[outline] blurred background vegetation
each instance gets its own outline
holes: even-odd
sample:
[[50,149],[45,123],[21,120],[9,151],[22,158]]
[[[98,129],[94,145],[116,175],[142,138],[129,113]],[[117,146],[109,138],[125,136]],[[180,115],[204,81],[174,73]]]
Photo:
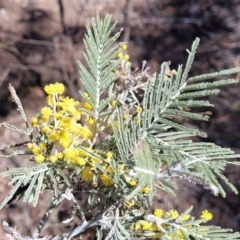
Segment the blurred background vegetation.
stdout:
[[[141,67],[142,61],[146,60],[152,72],[156,71],[163,61],[171,61],[171,68],[177,68],[177,64],[184,64],[187,57],[187,51],[196,37],[200,37],[201,41],[195,61],[191,71],[191,75],[207,73],[240,66],[240,0],[113,0],[0,0],[0,120],[24,126],[12,102],[8,89],[9,82],[16,88],[18,94],[21,99],[28,117],[33,116],[45,103],[45,95],[42,88],[47,84],[58,81],[64,83],[68,88],[67,94],[75,98],[80,98],[77,89],[79,89],[77,60],[83,61],[82,53],[84,49],[82,40],[84,36],[86,24],[91,24],[91,18],[95,16],[97,12],[102,16],[106,13],[113,13],[113,19],[119,21],[116,30],[125,28],[119,40],[128,42],[128,51],[130,55],[133,69]],[[200,186],[195,186],[185,182],[180,188],[178,199],[170,198],[163,193],[155,199],[153,208],[160,205],[166,209],[175,207],[182,211],[191,205],[195,207],[194,213],[198,216],[203,209],[208,208],[215,216],[211,223],[240,231],[240,198],[226,188],[228,195],[226,199],[214,196]],[[236,84],[222,88],[220,95],[210,98],[215,107],[211,109],[212,115],[210,122],[198,123],[198,127],[208,133],[208,138],[203,141],[211,141],[222,146],[231,148],[240,154],[240,124],[239,120],[240,112],[240,85]],[[33,225],[37,223],[48,203],[43,196],[38,208],[34,209],[19,203],[12,203],[9,208],[0,211],[0,220],[5,220],[18,227],[23,234],[29,234]],[[5,144],[14,144],[24,140],[23,136],[1,128],[1,141]],[[226,174],[240,191],[240,182],[239,169],[229,166],[226,170]],[[22,166],[24,161],[15,159],[2,159],[0,166],[0,171],[10,166]],[[9,188],[6,179],[0,179],[0,200],[6,195]],[[49,225],[54,229],[62,227],[56,223],[60,213],[65,214],[64,205]],[[190,125],[197,125],[190,121],[183,124]],[[203,113],[207,109],[200,109]]]

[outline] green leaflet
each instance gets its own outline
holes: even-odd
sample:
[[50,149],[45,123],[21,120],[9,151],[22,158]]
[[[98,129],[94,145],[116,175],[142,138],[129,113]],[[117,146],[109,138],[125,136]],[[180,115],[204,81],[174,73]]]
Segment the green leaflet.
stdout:
[[115,46],[113,45],[116,41],[120,34],[120,32],[116,33],[113,37],[109,38],[110,35],[116,24],[116,23],[111,26],[111,15],[107,14],[104,20],[101,20],[98,15],[92,22],[93,28],[92,30],[88,25],[87,31],[84,42],[86,49],[86,55],[84,52],[84,56],[86,60],[88,65],[88,69],[80,62],[78,62],[80,70],[80,80],[89,95],[89,99],[94,110],[94,118],[98,119],[101,111],[105,108],[111,99],[111,95],[108,102],[101,99],[101,97],[105,90],[117,79],[117,75],[112,71],[120,65],[121,60],[116,60],[116,57],[119,52],[120,45]]
[[1,172],[0,175],[2,177],[12,176],[13,178],[11,182],[11,183],[13,187],[8,195],[0,205],[0,209],[2,209],[15,194],[20,187],[22,186],[26,186],[26,190],[21,193],[21,196],[23,196],[23,201],[26,202],[33,202],[33,205],[36,206],[39,196],[41,189],[42,191],[43,185],[43,180],[44,176],[48,170],[47,164],[43,163],[45,164],[41,164],[31,167],[17,168],[13,168],[8,170],[4,172]]

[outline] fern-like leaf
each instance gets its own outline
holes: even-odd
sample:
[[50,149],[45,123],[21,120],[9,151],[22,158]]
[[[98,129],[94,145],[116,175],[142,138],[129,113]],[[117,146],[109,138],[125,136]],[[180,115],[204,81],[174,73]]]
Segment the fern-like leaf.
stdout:
[[33,205],[36,206],[39,196],[40,192],[44,185],[43,184],[43,180],[44,176],[48,170],[48,168],[47,164],[43,163],[32,167],[14,168],[12,168],[6,171],[0,173],[0,176],[3,177],[12,176],[13,178],[11,182],[13,186],[13,187],[8,195],[0,205],[0,209],[1,209],[14,197],[18,190],[22,186],[24,187],[24,191],[19,193],[23,197],[23,201],[28,202],[33,202]]
[[84,42],[86,49],[86,55],[84,52],[84,56],[87,62],[89,70],[85,68],[83,64],[79,61],[80,73],[80,78],[81,82],[84,86],[89,96],[87,100],[93,109],[94,111],[93,117],[98,120],[101,112],[103,111],[110,101],[114,98],[111,96],[104,100],[102,100],[102,95],[105,91],[117,78],[117,75],[113,72],[120,64],[121,60],[116,60],[116,57],[120,50],[120,45],[113,46],[113,44],[119,36],[120,32],[116,33],[112,38],[110,36],[116,23],[111,26],[111,15],[107,14],[104,19],[105,20],[100,20],[99,16],[95,19],[92,20],[93,30],[88,25],[86,33]]

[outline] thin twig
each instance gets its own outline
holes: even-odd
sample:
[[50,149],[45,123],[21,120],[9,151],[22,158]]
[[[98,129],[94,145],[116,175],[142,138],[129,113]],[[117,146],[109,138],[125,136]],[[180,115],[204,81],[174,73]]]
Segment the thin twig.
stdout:
[[132,5],[133,1],[131,0],[126,0],[126,3],[124,11],[124,31],[123,40],[124,42],[128,42],[130,38],[131,30],[130,18],[133,4]]
[[62,0],[58,0],[59,7],[60,13],[61,24],[62,26],[64,35],[68,35],[67,31],[67,27],[65,21],[65,17],[64,13],[65,13],[63,4]]
[[57,56],[58,54],[58,59],[57,57],[60,67],[61,65],[62,75],[63,73],[63,78],[68,87],[69,88],[72,95],[75,99],[79,99],[80,95],[76,90],[76,86],[75,88],[74,83],[75,78],[69,76],[67,71],[66,68],[65,63],[64,65],[63,60],[60,53],[59,42],[59,37],[55,37],[54,40],[54,46],[56,50]]
[[43,216],[38,225],[37,228],[33,231],[32,236],[34,240],[36,238],[39,237],[41,231],[45,225],[48,220],[51,213],[59,204],[63,199],[62,196],[58,196],[60,197],[53,199],[53,200],[49,207]]
[[[51,41],[42,40],[28,39],[23,39],[13,36],[10,37],[16,41],[29,44],[36,45],[40,45],[45,46],[54,47],[54,43]],[[62,47],[63,47],[67,46],[63,43],[58,44]]]
[[0,86],[1,86],[3,82],[7,77],[9,74],[11,70],[11,68],[9,67],[8,68],[7,67],[2,75],[1,77],[0,75]]
[[25,70],[31,70],[38,69],[38,70],[42,68],[43,69],[45,68],[46,70],[47,66],[48,65],[41,65],[43,64],[39,65],[30,65],[20,64],[14,63],[10,63],[9,66],[11,68],[15,68]]
[[1,224],[5,233],[5,239],[8,240],[66,240],[69,233],[64,233],[60,235],[50,235],[42,237],[31,237],[29,236],[23,237],[18,233],[16,229],[12,228],[7,222],[3,221]]

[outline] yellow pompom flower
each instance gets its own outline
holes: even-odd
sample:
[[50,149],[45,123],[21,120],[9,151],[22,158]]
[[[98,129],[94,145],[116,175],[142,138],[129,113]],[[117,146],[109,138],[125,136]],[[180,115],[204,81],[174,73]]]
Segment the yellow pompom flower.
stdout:
[[54,93],[61,94],[59,95],[63,94],[63,93],[65,89],[64,85],[62,83],[58,83],[58,82],[54,84],[50,84],[44,87],[44,91],[49,95],[53,95]]
[[38,122],[38,119],[36,117],[32,117],[31,122],[32,127],[36,127]]
[[113,157],[113,153],[110,151],[109,150],[106,154],[107,158],[112,158]]
[[62,152],[58,152],[60,153],[57,153],[57,158],[60,159],[64,157],[62,156],[64,156]]
[[127,53],[124,57],[124,58],[127,62],[130,58],[130,57]]
[[121,52],[119,52],[117,56],[119,59],[123,57],[123,53]]
[[145,220],[141,220],[137,221],[134,225],[136,225],[132,228],[135,228],[135,231],[143,231],[141,230],[146,231],[152,230],[152,223]]
[[86,139],[89,139],[92,135],[92,133],[90,129],[86,126],[84,126],[76,125],[75,132],[76,130],[76,134]]
[[49,107],[43,107],[41,111],[41,115],[42,121],[47,122],[48,121],[50,116],[51,116],[52,112],[52,109]]
[[90,103],[86,102],[84,106],[84,108],[86,108],[88,110],[92,110],[92,107]]
[[113,100],[111,103],[112,106],[116,106],[117,104],[117,100]]
[[65,89],[64,85],[61,83],[55,83],[55,89],[56,93],[61,94],[59,95],[63,94],[63,93]]
[[185,214],[185,215],[181,217],[182,222],[183,221],[187,221],[191,216],[190,214]]
[[150,188],[149,186],[146,186],[142,188],[142,192],[146,194],[149,194],[151,189]]
[[205,222],[206,222],[212,219],[213,217],[212,213],[211,213],[207,210],[203,210],[201,216],[199,217],[205,220]]
[[32,143],[28,143],[27,146],[27,147],[31,152],[33,148],[33,144]]
[[42,128],[42,132],[46,134],[49,130],[50,130],[48,126],[44,125]]
[[123,44],[121,48],[124,50],[128,49],[127,48],[127,44]]
[[47,149],[46,148],[47,144],[44,142],[40,142],[39,146],[41,150]]
[[143,230],[147,231],[151,229],[151,223],[147,221],[143,220],[141,221],[142,229]]
[[48,139],[52,141],[52,142],[56,142],[57,141],[59,137],[56,131],[55,130],[53,131],[48,135]]
[[59,135],[58,134],[58,139],[57,139],[61,145],[65,148],[68,148],[72,142],[73,137],[71,136],[73,135],[66,131],[61,131]]
[[166,211],[165,217],[170,217],[170,215],[172,219],[174,219],[178,218],[179,214],[176,210],[172,209],[170,210],[167,212]]
[[30,150],[32,151],[34,155],[37,155],[41,153],[41,150],[36,146],[32,146],[34,147]]
[[161,218],[163,213],[162,209],[156,209],[154,212],[154,216],[159,217],[157,218]]
[[49,160],[51,163],[55,163],[58,159],[56,155],[51,155],[53,156],[50,156]]
[[92,118],[90,118],[87,120],[88,124],[93,125],[95,122],[96,121]]
[[38,163],[42,163],[44,161],[45,157],[41,154],[35,156],[35,161]]
[[46,98],[47,103],[50,105],[52,105],[54,101],[53,100],[53,96],[52,95],[48,95]]
[[131,179],[128,183],[132,186],[136,186],[137,184],[137,182],[135,180]]
[[94,173],[92,172],[90,167],[85,167],[80,174],[81,178],[86,181],[92,181],[93,179]]
[[104,174],[100,175],[100,178],[104,186],[110,186],[114,184],[114,183],[111,178],[106,175],[107,174]]
[[67,159],[72,160],[76,159],[79,155],[79,150],[76,148],[66,148],[64,151],[64,157]]
[[141,107],[137,107],[136,110],[137,113],[141,113],[142,112],[142,108]]
[[86,159],[81,157],[77,157],[76,159],[76,163],[80,166],[85,166],[86,164]]

